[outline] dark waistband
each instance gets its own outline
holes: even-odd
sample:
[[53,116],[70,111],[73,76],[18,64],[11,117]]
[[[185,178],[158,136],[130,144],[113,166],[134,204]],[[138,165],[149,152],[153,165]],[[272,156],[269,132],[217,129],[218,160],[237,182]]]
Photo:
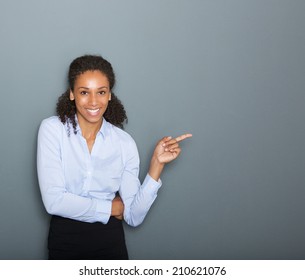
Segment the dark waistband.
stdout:
[[51,218],[51,225],[66,225],[82,227],[90,227],[95,228],[93,227],[104,228],[110,228],[121,227],[122,225],[122,220],[120,220],[112,216],[109,219],[109,220],[107,224],[104,224],[100,222],[95,222],[93,223],[66,218],[61,216],[53,215]]

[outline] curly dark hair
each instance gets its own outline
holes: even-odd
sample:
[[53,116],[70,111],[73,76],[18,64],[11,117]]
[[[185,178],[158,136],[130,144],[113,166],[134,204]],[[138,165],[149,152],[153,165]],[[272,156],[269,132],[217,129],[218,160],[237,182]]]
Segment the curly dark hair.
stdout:
[[103,116],[107,121],[116,126],[123,128],[123,124],[126,120],[127,123],[127,117],[126,112],[122,103],[112,91],[115,84],[115,75],[111,64],[106,60],[102,57],[97,55],[84,55],[73,60],[69,67],[68,78],[69,87],[58,99],[56,107],[56,112],[59,118],[63,124],[68,124],[69,132],[70,134],[70,126],[71,124],[76,135],[76,127],[77,125],[75,116],[76,114],[76,108],[75,101],[70,99],[70,90],[73,91],[75,82],[78,76],[82,74],[87,71],[93,71],[97,70],[103,73],[107,78],[109,82],[111,93],[111,99],[105,112]]

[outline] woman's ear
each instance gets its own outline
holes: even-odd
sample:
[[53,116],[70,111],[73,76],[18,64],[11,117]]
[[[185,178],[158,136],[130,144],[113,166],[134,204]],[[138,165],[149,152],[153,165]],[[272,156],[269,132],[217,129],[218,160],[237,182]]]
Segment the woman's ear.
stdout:
[[111,101],[111,95],[112,95],[110,91],[109,97],[109,101]]
[[75,98],[74,99],[74,95],[71,89],[70,91],[70,99],[72,102]]

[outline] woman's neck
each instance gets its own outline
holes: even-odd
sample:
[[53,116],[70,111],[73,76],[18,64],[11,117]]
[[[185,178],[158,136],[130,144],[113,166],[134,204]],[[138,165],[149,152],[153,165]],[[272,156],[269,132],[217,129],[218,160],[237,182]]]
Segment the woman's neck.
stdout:
[[89,150],[91,152],[96,136],[102,125],[103,119],[100,120],[102,121],[95,123],[91,123],[83,121],[82,120],[80,117],[78,120],[81,131],[82,132],[82,136],[86,139]]

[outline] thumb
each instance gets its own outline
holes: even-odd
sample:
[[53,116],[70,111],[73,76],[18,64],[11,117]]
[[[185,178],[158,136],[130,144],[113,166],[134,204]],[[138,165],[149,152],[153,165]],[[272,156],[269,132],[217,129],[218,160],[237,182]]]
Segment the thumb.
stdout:
[[162,138],[159,143],[160,144],[164,147],[165,146],[167,141],[171,140],[173,138],[170,136],[166,136]]

